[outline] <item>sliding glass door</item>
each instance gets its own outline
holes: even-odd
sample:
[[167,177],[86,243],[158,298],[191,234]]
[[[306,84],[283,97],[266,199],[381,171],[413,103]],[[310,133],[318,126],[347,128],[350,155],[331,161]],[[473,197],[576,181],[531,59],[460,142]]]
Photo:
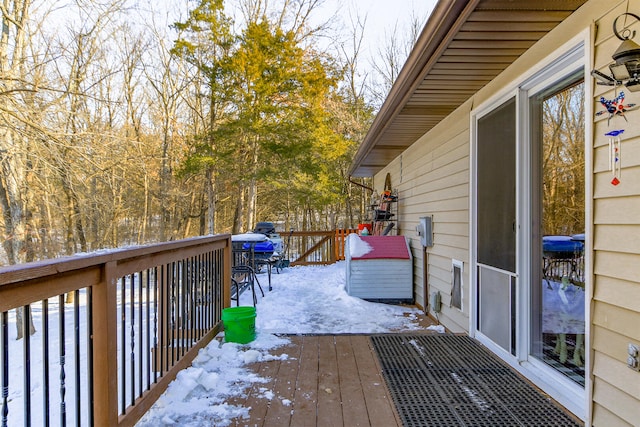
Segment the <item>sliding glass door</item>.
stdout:
[[584,259],[585,225],[585,162],[584,81],[580,73],[568,77],[530,97],[531,129],[532,186],[531,287],[531,355],[578,384],[584,386],[585,289]]

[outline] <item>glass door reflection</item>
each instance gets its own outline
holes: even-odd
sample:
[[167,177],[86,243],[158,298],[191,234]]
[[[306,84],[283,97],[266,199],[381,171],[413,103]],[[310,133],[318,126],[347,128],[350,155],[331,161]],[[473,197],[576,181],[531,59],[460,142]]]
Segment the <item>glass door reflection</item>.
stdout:
[[531,98],[533,154],[533,204],[534,232],[532,238],[533,247],[532,308],[532,355],[584,387],[585,284],[584,265],[585,198],[584,141],[584,85],[581,75],[563,81]]

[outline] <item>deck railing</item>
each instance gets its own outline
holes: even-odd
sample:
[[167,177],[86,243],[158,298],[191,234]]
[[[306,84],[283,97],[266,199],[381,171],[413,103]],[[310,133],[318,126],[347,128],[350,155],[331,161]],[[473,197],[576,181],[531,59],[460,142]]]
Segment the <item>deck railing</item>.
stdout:
[[291,265],[322,265],[331,264],[337,261],[345,259],[344,254],[346,237],[351,233],[356,233],[357,229],[339,229],[328,231],[294,231],[280,236],[289,241],[288,254],[290,257]]
[[[229,235],[196,238],[129,249],[124,249],[0,268],[0,425],[61,425],[132,426],[143,416],[181,369],[188,367],[200,348],[210,342],[220,330],[222,309],[230,304],[231,240]],[[15,330],[17,314],[21,314],[25,337],[16,341]],[[30,317],[34,319],[35,334],[29,335]]]

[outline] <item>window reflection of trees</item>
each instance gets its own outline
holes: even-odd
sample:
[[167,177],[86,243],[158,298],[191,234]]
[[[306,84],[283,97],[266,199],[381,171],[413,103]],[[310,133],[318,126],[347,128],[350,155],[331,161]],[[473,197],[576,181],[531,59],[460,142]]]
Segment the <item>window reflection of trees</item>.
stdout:
[[543,233],[547,235],[570,235],[584,232],[585,228],[584,212],[585,208],[585,200],[584,117],[584,82],[579,83],[553,95],[543,102],[543,126],[544,132],[543,143]]

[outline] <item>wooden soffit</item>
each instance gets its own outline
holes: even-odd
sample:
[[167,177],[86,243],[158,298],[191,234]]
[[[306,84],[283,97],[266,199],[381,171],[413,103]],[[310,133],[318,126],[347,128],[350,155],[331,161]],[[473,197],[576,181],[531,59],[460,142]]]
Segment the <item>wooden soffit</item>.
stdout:
[[429,18],[403,68],[358,150],[351,166],[350,175],[357,177],[373,176],[404,151],[417,140],[497,76],[541,38],[587,1],[585,0],[440,0]]

